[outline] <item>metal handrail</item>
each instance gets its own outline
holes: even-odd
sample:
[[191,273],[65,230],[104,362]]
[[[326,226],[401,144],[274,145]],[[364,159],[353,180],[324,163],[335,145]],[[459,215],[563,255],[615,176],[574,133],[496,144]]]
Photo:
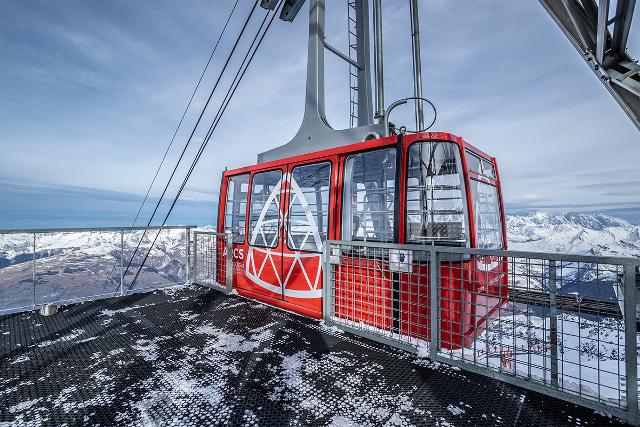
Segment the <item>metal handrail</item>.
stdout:
[[640,258],[609,256],[581,255],[514,250],[490,249],[468,248],[463,247],[430,245],[418,244],[398,244],[381,242],[361,241],[331,240],[326,244],[378,248],[389,248],[410,250],[431,251],[458,254],[463,254],[485,256],[494,256],[499,257],[503,256],[527,258],[527,257],[540,259],[570,262],[593,263],[608,264],[606,263],[636,266],[640,266]]
[[0,234],[31,234],[35,233],[39,234],[43,233],[64,232],[102,232],[127,231],[150,230],[159,230],[184,229],[188,228],[190,229],[197,228],[197,225],[180,225],[176,226],[134,226],[112,227],[106,227],[62,228],[23,229],[0,229]]

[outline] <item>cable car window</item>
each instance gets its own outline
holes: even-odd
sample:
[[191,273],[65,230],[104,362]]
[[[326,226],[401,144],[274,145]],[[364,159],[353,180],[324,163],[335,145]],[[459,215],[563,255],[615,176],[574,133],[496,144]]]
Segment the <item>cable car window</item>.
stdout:
[[232,176],[228,178],[227,189],[224,226],[225,231],[231,231],[233,236],[233,243],[243,243],[245,239],[246,213],[246,209],[249,181],[249,174]]
[[482,159],[482,174],[486,176],[491,178],[495,178],[495,175],[493,165],[491,162],[484,159]]
[[430,141],[412,144],[408,153],[407,176],[407,190],[406,229],[407,241],[416,242],[435,242],[443,244],[463,245],[467,243],[466,209],[466,197],[459,150],[457,145],[451,142],[439,141]]
[[250,220],[250,231],[249,242],[251,246],[276,247],[278,243],[279,226],[280,218],[280,194],[282,178],[282,172],[278,170],[253,174],[251,197]]
[[492,162],[480,157],[469,151],[466,151],[466,158],[469,171],[470,171],[495,179],[495,174]]
[[502,219],[498,196],[498,192],[496,187],[477,180],[470,180],[474,209],[474,218],[476,233],[477,247],[484,249],[503,249],[502,226]]
[[331,162],[322,163],[300,166],[294,168],[291,175],[291,182],[288,227],[288,244],[291,249],[315,252],[322,252],[324,242],[327,238],[328,224],[329,193],[331,170]]
[[348,157],[345,165],[342,216],[342,239],[347,240],[394,242],[395,179],[396,171],[396,148],[391,148],[359,153]]
[[470,171],[475,172],[480,174],[482,172],[481,165],[481,159],[470,151],[466,151],[466,157],[468,168]]

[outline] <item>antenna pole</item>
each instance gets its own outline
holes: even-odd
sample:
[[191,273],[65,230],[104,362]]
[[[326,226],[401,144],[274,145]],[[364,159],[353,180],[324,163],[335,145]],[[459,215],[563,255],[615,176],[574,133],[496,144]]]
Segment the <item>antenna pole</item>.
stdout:
[[[414,89],[414,96],[417,98],[422,98],[422,82],[421,61],[419,27],[419,21],[418,0],[410,0],[411,25],[412,37],[413,61]],[[422,102],[420,99],[416,99],[415,109],[416,119],[416,130],[422,130],[424,127],[424,117],[423,113]]]
[[375,71],[376,99],[376,109],[375,118],[377,118],[379,123],[384,122],[384,117],[385,113],[384,108],[384,87],[383,64],[382,21],[382,10],[381,6],[382,0],[374,0],[374,45],[375,55],[374,53]]

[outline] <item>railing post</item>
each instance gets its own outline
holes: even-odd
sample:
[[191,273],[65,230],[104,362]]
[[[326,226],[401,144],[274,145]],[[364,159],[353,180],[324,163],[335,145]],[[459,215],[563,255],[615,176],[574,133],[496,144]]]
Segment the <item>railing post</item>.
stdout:
[[192,282],[197,284],[198,280],[198,244],[197,240],[198,236],[198,232],[194,230],[193,237],[193,273],[192,271],[193,277]]
[[124,230],[121,230],[120,233],[120,287],[119,291],[121,296],[125,295],[124,294],[124,265],[123,267],[124,261]]
[[550,345],[551,383],[553,387],[559,387],[558,372],[558,338],[557,333],[558,321],[557,317],[558,313],[557,308],[557,277],[556,260],[549,260],[549,297],[550,334],[549,339]]
[[626,389],[627,411],[629,418],[633,422],[638,422],[638,394],[637,349],[637,315],[636,311],[637,295],[635,269],[633,264],[628,263],[624,265],[624,311],[625,333],[625,354],[626,376]]
[[188,226],[185,231],[186,233],[185,237],[185,241],[186,247],[185,246],[186,264],[186,283],[190,285],[190,246],[190,229]]
[[33,233],[33,249],[32,270],[32,277],[33,297],[33,309],[37,308],[36,307],[36,233]]
[[440,343],[439,340],[439,319],[438,321],[439,307],[440,279],[440,264],[437,250],[433,249],[429,249],[430,259],[430,278],[429,282],[430,296],[430,356],[432,360],[436,360],[438,353]]
[[233,238],[231,231],[226,231],[225,234],[226,260],[225,266],[226,280],[226,292],[230,294],[232,290],[233,276],[233,250],[232,246]]
[[329,277],[331,270],[330,271],[331,266],[330,262],[331,246],[330,248],[331,243],[327,241],[324,246],[323,253],[324,258],[323,261],[323,288],[322,292],[323,298],[323,319],[325,322],[330,321],[332,316],[331,309],[330,277]]

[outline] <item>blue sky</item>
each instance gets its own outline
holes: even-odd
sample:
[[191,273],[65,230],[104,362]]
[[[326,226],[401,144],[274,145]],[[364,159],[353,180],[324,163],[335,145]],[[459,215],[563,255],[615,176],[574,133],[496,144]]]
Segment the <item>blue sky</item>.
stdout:
[[[1,1],[0,8],[0,227],[130,225],[233,3],[225,1],[118,1]],[[498,158],[507,208],[513,213],[534,209],[606,212],[640,223],[640,135],[589,70],[537,1],[429,0],[420,2],[425,94],[438,106],[438,121],[433,129],[455,133]],[[302,114],[306,57],[306,6],[293,24],[277,20],[243,81],[169,222],[205,225],[214,222],[220,176],[225,167],[233,168],[254,163],[258,153],[286,142],[296,133]],[[384,20],[386,102],[412,94],[407,1],[384,0]],[[169,155],[168,166],[173,164],[252,2],[242,0]],[[327,51],[327,108],[329,120],[336,129],[348,125],[347,68]],[[336,46],[346,47],[346,1],[329,0],[327,10],[327,39]],[[639,25],[636,19],[631,32],[630,52],[640,53]],[[394,121],[411,126],[410,107],[394,116]],[[158,181],[164,184],[171,170],[165,166]],[[255,29],[264,12],[260,9],[250,28]],[[159,195],[162,186],[156,185],[152,194]],[[178,172],[181,181],[185,168]]]

